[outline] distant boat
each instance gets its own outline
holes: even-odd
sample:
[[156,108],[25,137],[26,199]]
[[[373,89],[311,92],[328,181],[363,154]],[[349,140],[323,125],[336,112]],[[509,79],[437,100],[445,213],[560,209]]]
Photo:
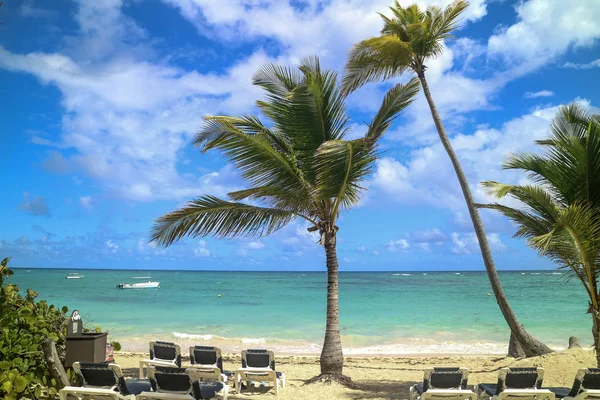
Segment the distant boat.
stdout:
[[120,289],[144,289],[159,288],[159,282],[154,282],[149,280],[152,277],[148,276],[143,276],[145,277],[132,277],[132,279],[148,279],[148,281],[144,282],[128,283],[120,283],[119,285],[115,286]]
[[80,273],[68,273],[66,277],[64,278],[69,279],[81,279],[85,276],[78,274]]

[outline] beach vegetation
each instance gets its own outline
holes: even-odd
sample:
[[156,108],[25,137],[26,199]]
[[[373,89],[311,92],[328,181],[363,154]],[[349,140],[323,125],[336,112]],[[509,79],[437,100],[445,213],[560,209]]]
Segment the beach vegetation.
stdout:
[[470,186],[456,153],[454,150],[434,101],[426,78],[427,62],[443,53],[445,40],[453,38],[452,33],[458,28],[460,16],[469,5],[467,1],[458,0],[443,9],[435,6],[428,7],[425,11],[415,4],[404,8],[397,0],[389,9],[389,16],[380,13],[383,25],[380,35],[362,41],[354,45],[350,52],[344,73],[342,87],[345,94],[349,94],[366,83],[384,80],[407,73],[415,73],[421,84],[440,140],[452,164],[462,190],[492,288],[494,294],[501,311],[511,331],[511,335],[520,345],[526,356],[533,356],[548,353],[552,350],[529,334],[519,322],[507,299],[499,279],[490,247],[479,212],[474,201]]
[[484,206],[501,212],[517,225],[516,237],[525,238],[530,246],[562,268],[571,271],[573,276],[581,282],[589,298],[588,310],[592,318],[592,332],[598,365],[600,368],[600,290],[598,286],[598,279],[600,272],[600,115],[592,115],[580,106],[574,104],[561,107],[551,125],[551,131],[548,138],[535,142],[543,148],[543,154],[521,153],[512,155],[503,164],[504,169],[522,171],[529,182],[515,185],[486,181],[482,183],[488,192],[498,198],[510,198],[518,201],[521,207],[512,207],[495,203]]
[[229,193],[226,200],[209,194],[201,196],[179,209],[158,218],[151,233],[151,241],[160,246],[168,246],[185,237],[212,236],[223,238],[260,236],[271,234],[295,220],[303,221],[311,232],[318,233],[318,243],[324,248],[327,273],[327,299],[325,336],[320,359],[320,374],[314,381],[336,381],[351,385],[351,381],[343,375],[343,357],[339,326],[338,303],[338,274],[337,243],[339,215],[357,205],[364,189],[363,183],[373,168],[378,155],[378,143],[399,113],[411,103],[419,88],[418,80],[414,79],[406,84],[397,84],[386,93],[379,109],[367,126],[365,135],[354,139],[347,139],[351,124],[337,79],[337,72],[322,69],[317,57],[311,57],[303,60],[297,69],[273,64],[265,65],[254,74],[253,83],[265,91],[265,99],[257,102],[257,106],[268,119],[270,124],[265,124],[256,116],[208,116],[194,140],[194,145],[203,152],[213,149],[219,149],[249,184],[249,188]]
[[57,307],[49,304],[44,300],[36,301],[38,293],[30,289],[22,296],[17,285],[7,283],[7,279],[14,273],[8,266],[9,258],[4,258],[0,264],[0,398],[9,400],[18,399],[34,399],[53,398],[57,394],[58,386],[56,381],[47,370],[41,346],[41,341],[47,337],[55,342],[59,354],[64,354],[66,341],[67,307]]

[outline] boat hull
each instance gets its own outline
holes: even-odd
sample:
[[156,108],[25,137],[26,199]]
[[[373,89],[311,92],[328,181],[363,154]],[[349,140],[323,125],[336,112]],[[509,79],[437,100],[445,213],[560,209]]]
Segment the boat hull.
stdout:
[[132,284],[122,283],[118,285],[117,284],[117,288],[122,289],[148,289],[159,288],[159,282],[146,282],[142,283],[134,283]]

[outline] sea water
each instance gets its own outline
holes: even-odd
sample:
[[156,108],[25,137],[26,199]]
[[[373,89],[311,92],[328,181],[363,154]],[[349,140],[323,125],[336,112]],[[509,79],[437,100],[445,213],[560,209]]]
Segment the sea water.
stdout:
[[[80,310],[87,327],[99,326],[109,331],[111,340],[117,340],[130,350],[143,350],[151,339],[179,341],[186,345],[215,343],[225,350],[236,351],[242,348],[267,347],[290,353],[318,353],[324,336],[327,280],[325,272],[151,271],[151,280],[160,282],[160,289],[119,290],[116,284],[134,281],[132,277],[146,274],[129,270],[78,270],[83,279],[64,279],[68,271],[53,269],[17,269],[9,282],[18,284],[22,289],[31,288],[50,303]],[[509,332],[494,298],[485,272],[422,272],[341,272],[339,287],[339,315],[343,346],[346,354],[405,354],[502,353],[506,351]],[[500,271],[500,278],[513,310],[530,333],[555,348],[564,348],[570,336],[579,336],[582,345],[592,345],[591,320],[586,311],[588,300],[580,283],[563,272],[551,271]]]

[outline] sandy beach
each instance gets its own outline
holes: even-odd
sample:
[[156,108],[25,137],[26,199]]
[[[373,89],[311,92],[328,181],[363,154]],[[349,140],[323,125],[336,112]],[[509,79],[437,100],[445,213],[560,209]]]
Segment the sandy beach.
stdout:
[[[351,390],[336,384],[326,385],[322,384],[304,385],[306,380],[318,374],[319,370],[319,361],[317,356],[276,356],[276,368],[286,373],[287,387],[279,392],[278,399],[408,399],[409,387],[423,378],[423,369],[434,366],[462,366],[470,369],[469,385],[487,382],[496,382],[499,369],[510,366],[542,366],[545,370],[544,386],[571,386],[577,370],[584,367],[592,367],[596,365],[594,352],[589,350],[571,349],[543,356],[525,359],[517,359],[500,356],[417,356],[387,357],[383,356],[361,357],[346,357],[345,362],[344,373],[349,376],[360,386],[359,390]],[[125,375],[133,377],[137,376],[138,361],[148,356],[143,353],[117,352],[114,360],[123,368]],[[244,399],[275,398],[272,389],[267,393],[256,391],[256,392],[245,392],[241,395],[232,393],[231,399]],[[240,355],[226,354],[224,358],[224,369],[233,370],[242,364]],[[184,357],[183,365],[189,364],[189,360]]]

